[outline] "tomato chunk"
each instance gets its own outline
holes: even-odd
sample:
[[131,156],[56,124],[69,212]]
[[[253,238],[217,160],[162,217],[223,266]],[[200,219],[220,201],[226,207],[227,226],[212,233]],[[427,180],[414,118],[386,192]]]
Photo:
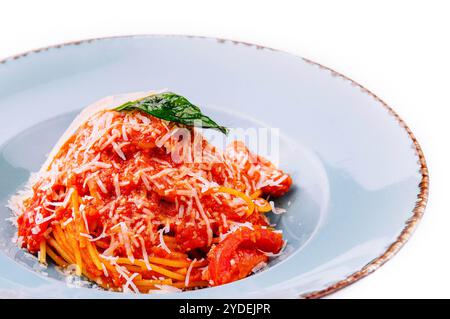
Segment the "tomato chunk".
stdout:
[[179,224],[176,229],[176,241],[179,246],[185,251],[190,251],[196,248],[202,248],[206,247],[208,242],[208,237],[205,225],[204,227],[197,224],[191,225],[185,225]]
[[267,252],[276,253],[280,251],[283,245],[282,235],[271,230],[259,227],[255,227],[253,230],[248,228],[241,228],[233,233],[229,234],[226,238],[210,251],[208,255],[209,265],[204,279],[210,280],[210,284],[215,286],[220,285],[244,278],[251,273],[252,269],[261,262],[265,262],[269,258],[262,252]]

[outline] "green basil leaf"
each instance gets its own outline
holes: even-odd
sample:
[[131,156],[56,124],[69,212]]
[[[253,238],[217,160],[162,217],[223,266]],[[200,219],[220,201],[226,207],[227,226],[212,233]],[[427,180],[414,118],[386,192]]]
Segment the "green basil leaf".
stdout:
[[116,108],[117,111],[127,111],[138,110],[149,114],[155,117],[166,120],[183,124],[189,126],[200,126],[204,128],[208,128],[215,129],[227,135],[228,131],[226,127],[218,125],[216,122],[201,112],[200,108],[192,104],[184,97],[171,92],[166,92],[153,95],[134,101],[128,102]]

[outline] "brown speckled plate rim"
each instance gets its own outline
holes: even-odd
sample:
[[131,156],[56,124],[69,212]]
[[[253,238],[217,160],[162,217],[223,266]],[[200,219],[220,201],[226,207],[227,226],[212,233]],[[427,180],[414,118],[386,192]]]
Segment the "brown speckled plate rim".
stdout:
[[[428,170],[423,152],[416,138],[407,125],[394,110],[376,95],[358,83],[334,70],[305,58],[299,57],[306,62],[330,73],[331,76],[338,77],[356,87],[373,98],[383,106],[398,122],[410,137],[418,158],[419,170],[422,177],[418,186],[419,190],[414,208],[412,212],[412,216],[406,221],[405,226],[394,242],[389,246],[385,252],[365,265],[364,267],[343,279],[321,290],[309,292],[298,297],[310,299],[321,298],[339,290],[359,280],[372,273],[393,257],[408,240],[417,226],[424,213],[427,202],[429,190],[429,179]],[[197,38],[211,40],[215,40],[220,43],[230,42],[239,45],[243,45],[255,48],[259,50],[263,49],[286,53],[282,51],[267,47],[246,42],[210,37],[186,35],[166,34],[139,34],[135,35],[126,35],[94,38],[68,42],[32,50],[19,54],[8,57],[0,61],[0,65],[23,58],[31,54],[47,51],[51,49],[57,49],[66,46],[84,44],[102,40],[107,40],[125,38],[173,37],[177,38]]]

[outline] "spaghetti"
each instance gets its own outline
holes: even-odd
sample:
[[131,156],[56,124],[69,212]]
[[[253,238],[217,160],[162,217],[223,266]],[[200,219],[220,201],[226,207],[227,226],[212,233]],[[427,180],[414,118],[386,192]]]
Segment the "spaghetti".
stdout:
[[[220,285],[247,277],[256,266],[267,261],[270,254],[278,253],[284,244],[281,234],[270,227],[265,213],[272,209],[266,197],[284,195],[290,188],[291,178],[262,157],[253,154],[240,142],[234,142],[221,154],[193,128],[160,119],[138,111],[126,112],[103,110],[91,115],[60,148],[45,171],[31,184],[28,194],[14,199],[12,205],[17,216],[19,244],[32,253],[37,253],[40,263],[46,263],[50,259],[60,267],[73,266],[77,275],[83,275],[105,289],[146,293],[161,289],[182,290]],[[191,136],[181,149],[182,159],[175,161],[171,155],[180,138],[175,131],[181,128],[187,129]],[[202,161],[192,161],[193,153],[197,151],[197,142],[202,146]]]

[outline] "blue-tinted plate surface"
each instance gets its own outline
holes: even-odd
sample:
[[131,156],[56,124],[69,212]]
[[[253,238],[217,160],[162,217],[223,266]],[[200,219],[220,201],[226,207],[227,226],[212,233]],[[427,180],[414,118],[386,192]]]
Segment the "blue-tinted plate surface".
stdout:
[[[428,179],[425,163],[420,148],[411,133],[397,115],[372,94],[347,78],[307,60],[285,53],[242,43],[215,39],[175,36],[139,36],[102,39],[79,42],[37,51],[5,60],[0,66],[0,296],[121,298],[126,297],[160,298],[165,297],[203,298],[256,297],[319,297],[344,286],[373,271],[395,253],[407,239],[423,212],[426,203]],[[140,295],[124,294],[77,286],[77,282],[67,278],[52,266],[43,270],[29,254],[20,250],[11,242],[15,229],[6,219],[11,214],[5,206],[9,197],[22,187],[30,172],[38,170],[46,155],[80,109],[105,96],[121,93],[166,88],[188,97],[215,119],[229,127],[264,127],[279,128],[280,152],[280,167],[292,175],[296,187],[276,204],[288,209],[288,213],[273,218],[288,240],[285,254],[272,261],[268,269],[243,280],[219,287],[168,295]]]

